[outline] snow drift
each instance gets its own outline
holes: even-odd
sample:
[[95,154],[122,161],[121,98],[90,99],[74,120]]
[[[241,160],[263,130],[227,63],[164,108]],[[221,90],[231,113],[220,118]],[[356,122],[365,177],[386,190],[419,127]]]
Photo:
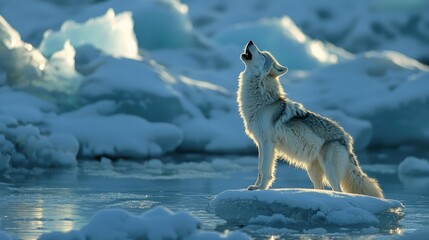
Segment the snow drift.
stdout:
[[231,225],[252,225],[256,224],[279,228],[284,227],[295,229],[310,227],[349,227],[362,228],[370,226],[389,229],[397,226],[404,215],[402,211],[404,206],[399,202],[394,200],[382,199],[367,196],[329,191],[308,189],[274,189],[270,190],[251,191],[243,190],[228,190],[216,196],[210,203],[210,207],[217,216],[225,220]]

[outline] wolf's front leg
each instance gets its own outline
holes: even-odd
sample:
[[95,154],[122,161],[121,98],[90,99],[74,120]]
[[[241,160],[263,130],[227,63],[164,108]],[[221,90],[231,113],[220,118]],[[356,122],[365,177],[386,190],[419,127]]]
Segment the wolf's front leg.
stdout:
[[260,188],[261,181],[262,177],[262,159],[260,147],[258,144],[258,174],[257,179],[254,185],[250,185],[247,189],[248,190],[255,190]]
[[248,190],[263,189],[268,189],[272,184],[274,180],[274,170],[275,166],[274,151],[274,146],[273,144],[269,142],[265,142],[260,145],[259,151],[258,174],[258,178],[256,184],[254,185],[249,186]]

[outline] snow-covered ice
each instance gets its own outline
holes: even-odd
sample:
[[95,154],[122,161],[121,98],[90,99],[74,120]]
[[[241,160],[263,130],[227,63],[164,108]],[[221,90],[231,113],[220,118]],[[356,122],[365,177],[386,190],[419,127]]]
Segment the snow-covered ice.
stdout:
[[397,169],[398,171],[398,176],[402,184],[408,189],[414,192],[421,193],[429,193],[429,161],[426,159],[422,159],[412,156],[408,156],[400,163]]
[[324,227],[352,227],[359,228],[373,226],[373,227],[390,229],[398,225],[400,220],[405,216],[402,210],[404,206],[397,200],[382,199],[361,195],[350,194],[323,190],[301,189],[273,189],[271,190],[250,191],[244,190],[228,190],[217,195],[210,203],[210,207],[217,216],[227,221],[228,224],[235,225],[255,225],[283,227],[292,228],[292,229],[317,226]]
[[421,159],[414,157],[411,156],[406,158],[399,164],[398,169],[398,173],[402,175],[407,175],[416,177],[421,176],[428,176],[429,178],[429,161],[425,159]]

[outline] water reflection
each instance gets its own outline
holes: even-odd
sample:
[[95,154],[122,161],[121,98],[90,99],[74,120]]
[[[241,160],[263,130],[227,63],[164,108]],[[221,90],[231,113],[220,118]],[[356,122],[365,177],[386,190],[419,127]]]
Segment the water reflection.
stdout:
[[[151,207],[161,204],[173,210],[187,211],[198,217],[202,221],[204,229],[214,229],[225,222],[206,210],[210,197],[227,189],[233,189],[244,188],[255,181],[257,162],[255,158],[251,158],[246,161],[223,157],[227,160],[219,160],[207,159],[203,163],[189,162],[182,164],[167,162],[155,166],[157,171],[153,173],[154,166],[135,162],[114,162],[106,168],[105,163],[96,162],[82,163],[78,172],[39,177],[28,178],[24,181],[5,184],[0,183],[0,215],[2,219],[1,230],[22,239],[37,239],[42,233],[54,231],[67,231],[79,229],[90,221],[91,216],[100,209],[109,208],[122,208],[136,214],[140,214]],[[383,187],[387,197],[399,200],[405,204],[406,215],[400,226],[396,226],[390,230],[377,234],[388,234],[399,235],[405,232],[423,228],[429,221],[429,196],[427,192],[422,194],[421,185],[413,190],[412,186],[417,186],[414,180],[404,179],[394,171],[384,171],[385,160],[379,160],[370,154],[366,162],[366,167],[373,169],[367,173],[377,178]],[[312,185],[305,172],[280,163],[274,188],[287,187],[298,187],[311,188]],[[275,239],[279,236],[271,234],[264,235],[265,239]],[[426,180],[418,179],[419,184],[426,184]],[[336,234],[349,234],[350,229]],[[351,233],[360,236],[365,233]],[[306,237],[298,234],[297,238]],[[397,162],[388,162],[392,164]]]

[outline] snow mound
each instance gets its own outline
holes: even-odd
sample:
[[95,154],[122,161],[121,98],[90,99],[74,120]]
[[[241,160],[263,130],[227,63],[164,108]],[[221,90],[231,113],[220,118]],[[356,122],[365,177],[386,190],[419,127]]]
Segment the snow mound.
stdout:
[[402,211],[403,205],[399,202],[394,200],[382,199],[367,196],[320,190],[306,189],[274,189],[272,190],[251,191],[243,190],[228,190],[216,196],[210,203],[210,207],[217,216],[225,220],[232,225],[259,225],[279,228],[284,227],[292,228],[315,227],[321,226],[330,227],[363,227],[374,226],[380,228],[391,228],[396,227],[404,215]]
[[74,111],[68,112],[50,119],[50,127],[53,131],[66,132],[73,134],[79,141],[81,145],[80,154],[84,156],[109,156],[118,157],[139,158],[151,156],[159,156],[175,149],[181,143],[183,136],[181,130],[172,124],[164,123],[152,123],[140,117],[121,113],[117,113],[117,105],[115,102],[106,100],[91,104]]
[[[352,117],[369,121],[372,126],[372,133],[371,145],[395,145],[412,142],[422,144],[429,144],[429,115],[426,111],[429,107],[429,68],[422,64],[399,53],[385,51],[383,52],[370,52],[358,55],[353,59],[322,68],[316,69],[309,74],[303,76],[291,75],[285,84],[286,90],[291,98],[301,102],[311,109],[338,109]],[[412,122],[409,117],[413,116]]]
[[429,161],[424,159],[420,159],[415,157],[410,156],[408,157],[407,157],[399,164],[398,169],[398,173],[402,175],[407,175],[416,177],[419,176],[428,176],[429,178]]
[[50,135],[42,134],[39,128],[30,124],[22,124],[12,117],[0,113],[0,172],[5,173],[14,173],[12,172],[24,173],[31,172],[36,173],[43,169],[56,168],[73,168],[77,166],[76,156],[79,148],[79,144],[73,136],[66,134],[54,133]]
[[351,57],[349,53],[330,44],[311,39],[302,32],[288,16],[283,18],[263,19],[255,23],[241,24],[219,31],[215,36],[215,40],[223,44],[234,44],[240,48],[251,39],[256,43],[261,50],[268,50],[275,56],[280,63],[291,69],[311,69],[325,65],[334,64],[340,61]]
[[76,91],[80,84],[81,80],[81,76],[74,70],[74,62],[75,51],[73,47],[66,41],[59,45],[57,51],[53,52],[50,59],[46,59],[39,50],[35,49],[32,45],[22,41],[20,35],[7,22],[4,18],[0,16],[0,69],[6,72],[8,82],[11,86],[28,87],[36,88],[45,90],[49,92],[55,91],[69,93]]
[[173,73],[153,60],[148,58],[142,61],[138,61],[130,59],[116,59],[111,57],[103,59],[102,64],[93,73],[87,76],[87,80],[83,83],[79,93],[81,101],[87,104],[107,100],[116,102],[117,106],[114,111],[110,113],[134,115],[145,119],[151,122],[165,122],[179,127],[183,133],[183,140],[180,145],[181,151],[202,151],[223,153],[228,152],[237,152],[254,151],[254,145],[244,134],[242,128],[242,122],[237,113],[237,106],[234,98],[226,89],[214,84],[194,79]]
[[175,213],[170,210],[163,207],[156,207],[147,211],[139,216],[133,215],[124,210],[118,209],[102,210],[96,213],[88,224],[79,230],[74,230],[66,233],[58,232],[47,233],[41,236],[39,240],[54,240],[71,239],[82,240],[86,239],[99,240],[111,240],[115,239],[119,240],[132,239],[184,239],[188,240],[211,239],[215,240],[219,239],[240,240],[251,239],[246,235],[239,232],[226,232],[222,234],[215,232],[205,231],[199,230],[200,226],[200,222],[194,217],[187,213],[181,212]]
[[68,21],[64,22],[59,31],[55,32],[51,30],[45,32],[44,37],[40,45],[39,50],[46,56],[50,56],[61,49],[67,41],[75,48],[84,45],[91,45],[107,54],[117,57],[121,57],[139,59],[137,40],[133,30],[133,20],[130,12],[123,12],[117,15],[115,13],[113,9],[109,9],[103,16],[92,18],[82,24],[77,23],[73,21]]

